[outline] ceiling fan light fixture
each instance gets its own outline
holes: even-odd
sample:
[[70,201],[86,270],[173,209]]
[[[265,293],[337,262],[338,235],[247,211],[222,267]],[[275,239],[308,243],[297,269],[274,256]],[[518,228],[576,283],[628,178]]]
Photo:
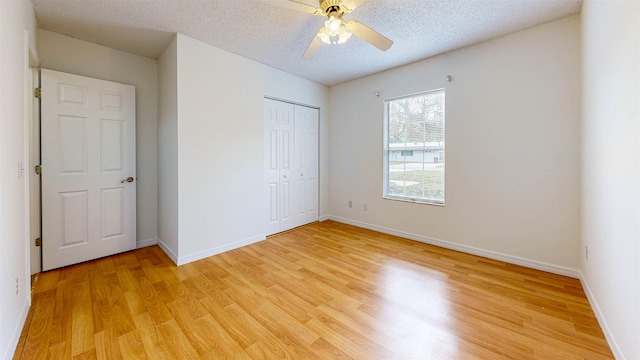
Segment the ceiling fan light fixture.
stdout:
[[343,25],[340,30],[339,34],[338,35],[338,39],[337,44],[342,44],[346,42],[351,36],[352,34],[348,31],[347,31],[345,26]]
[[317,36],[321,39],[323,43],[327,44],[331,44],[331,38],[327,32],[326,28],[323,27],[318,31]]
[[337,17],[332,15],[325,23],[325,27],[321,29],[318,33],[318,37],[326,44],[343,44],[351,37],[351,33],[347,30],[346,25],[340,16]]
[[331,15],[327,21],[325,21],[325,27],[330,35],[330,36],[334,36],[338,35],[338,33],[341,27],[342,23],[340,19],[336,17],[332,16]]

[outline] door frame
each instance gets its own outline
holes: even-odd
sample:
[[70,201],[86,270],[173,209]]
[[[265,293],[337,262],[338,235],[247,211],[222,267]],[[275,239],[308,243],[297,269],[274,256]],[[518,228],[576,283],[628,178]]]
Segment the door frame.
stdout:
[[[24,91],[24,105],[23,122],[24,126],[23,141],[23,161],[20,170],[24,184],[24,197],[25,201],[24,216],[25,228],[24,235],[25,257],[25,279],[22,292],[26,296],[27,305],[31,305],[32,297],[31,290],[32,286],[31,275],[41,271],[40,263],[33,257],[38,255],[40,250],[35,244],[35,238],[39,236],[40,220],[32,218],[32,213],[40,214],[39,184],[41,179],[33,172],[32,163],[34,152],[40,153],[40,142],[39,135],[34,134],[34,127],[39,125],[39,103],[34,95],[35,84],[39,84],[39,59],[35,45],[31,40],[34,34],[25,29],[23,33],[23,45],[24,71],[23,75]],[[34,185],[38,190],[34,194]]]
[[30,111],[27,115],[29,118],[28,147],[28,151],[26,155],[28,159],[26,172],[29,174],[28,181],[29,192],[28,196],[30,209],[28,213],[30,226],[30,235],[28,238],[30,253],[30,274],[33,275],[42,271],[42,246],[36,246],[35,239],[41,237],[41,220],[42,216],[41,197],[41,185],[40,176],[35,173],[35,166],[40,164],[41,155],[40,138],[40,100],[33,95],[33,91],[40,86],[40,75],[39,68],[30,68],[29,80],[30,84],[28,90],[31,101]]

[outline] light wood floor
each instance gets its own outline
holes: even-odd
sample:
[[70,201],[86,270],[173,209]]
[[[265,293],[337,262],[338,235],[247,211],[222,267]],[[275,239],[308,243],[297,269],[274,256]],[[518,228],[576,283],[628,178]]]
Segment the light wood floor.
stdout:
[[263,358],[320,359],[613,359],[610,351],[578,280],[443,249],[333,222],[327,220],[271,237],[262,242],[189,264],[177,267],[155,246],[40,274],[34,286],[32,308],[14,359],[259,359]]

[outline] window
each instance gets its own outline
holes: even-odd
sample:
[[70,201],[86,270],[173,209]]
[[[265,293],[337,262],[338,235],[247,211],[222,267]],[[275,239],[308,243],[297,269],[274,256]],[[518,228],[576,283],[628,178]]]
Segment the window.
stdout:
[[432,204],[444,205],[445,183],[445,91],[443,89],[387,100],[385,101],[384,162],[384,198]]

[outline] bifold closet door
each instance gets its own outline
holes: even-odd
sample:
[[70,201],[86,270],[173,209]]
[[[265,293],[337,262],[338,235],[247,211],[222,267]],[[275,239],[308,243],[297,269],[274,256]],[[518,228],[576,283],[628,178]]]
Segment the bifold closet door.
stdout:
[[294,154],[295,158],[294,169],[294,175],[296,179],[294,186],[297,194],[295,208],[294,223],[298,226],[313,222],[318,220],[318,140],[318,125],[319,113],[318,109],[295,105],[294,108],[294,124],[295,134],[294,139],[295,149]]
[[265,99],[265,154],[266,182],[265,195],[267,219],[266,234],[269,235],[295,227],[292,217],[292,170],[294,158],[293,153],[294,148],[293,137],[294,120],[293,113],[294,109],[292,104],[285,103],[268,99]]
[[264,99],[265,147],[265,205],[266,225],[265,234],[270,235],[318,220],[318,110],[270,99]]

